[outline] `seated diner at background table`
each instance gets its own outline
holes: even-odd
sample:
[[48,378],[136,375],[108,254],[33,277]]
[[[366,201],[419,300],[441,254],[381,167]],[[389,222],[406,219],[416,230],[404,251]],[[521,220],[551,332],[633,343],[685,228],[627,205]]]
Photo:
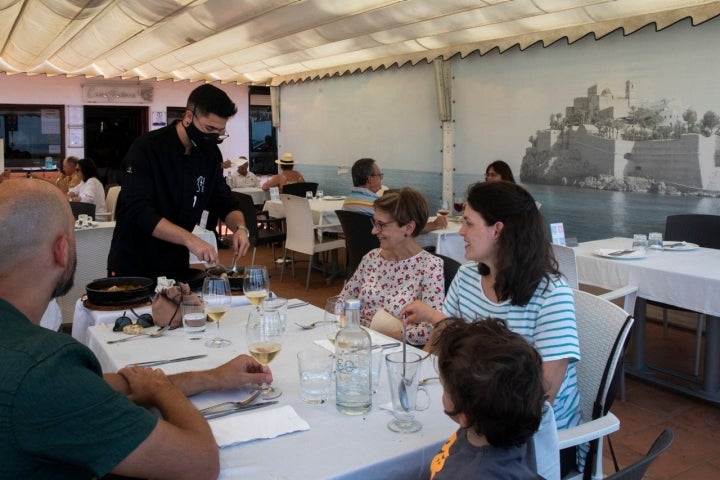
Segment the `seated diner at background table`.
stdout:
[[77,186],[70,188],[67,194],[69,200],[95,204],[96,208],[96,214],[106,213],[107,211],[105,202],[106,198],[104,188],[98,177],[98,170],[93,160],[89,158],[85,158],[78,161],[78,174],[81,181]]
[[[543,369],[547,390],[548,401],[552,404],[558,429],[566,429],[580,423],[579,398],[575,363],[580,360],[580,354],[573,293],[558,269],[552,250],[546,224],[531,195],[519,185],[505,181],[476,183],[469,187],[465,204],[463,223],[459,232],[465,242],[465,258],[478,263],[467,263],[461,266],[448,291],[444,303],[439,310],[418,300],[400,310],[400,318],[405,315],[407,324],[424,323],[434,324],[447,317],[458,317],[474,322],[493,317],[504,319],[511,330],[519,333],[538,348],[543,358]],[[578,458],[581,468],[585,457],[581,454]]]
[[[379,239],[380,247],[367,253],[341,291],[340,295],[346,298],[359,298],[361,302],[361,324],[368,327],[380,308],[399,319],[400,310],[415,299],[420,299],[435,308],[440,308],[444,298],[444,284],[443,261],[420,247],[415,240],[428,218],[428,206],[421,193],[409,188],[404,188],[394,192],[386,194],[374,201],[373,233]],[[419,346],[426,344],[432,330],[431,324],[421,323],[407,328],[408,343]],[[402,333],[399,327],[395,332],[382,332],[401,340]]]
[[299,183],[305,182],[304,177],[298,171],[293,170],[295,163],[292,153],[288,152],[285,152],[280,159],[275,160],[275,163],[279,165],[280,172],[269,178],[262,186],[262,190],[267,191],[273,187],[278,187],[281,194],[286,184]]
[[133,142],[123,162],[122,186],[116,208],[116,222],[108,258],[108,276],[142,276],[154,280],[159,276],[188,269],[189,251],[201,262],[218,264],[218,252],[214,246],[192,233],[206,209],[223,220],[228,229],[234,232],[231,239],[233,252],[239,256],[244,256],[249,246],[248,232],[243,215],[235,201],[222,173],[223,156],[217,145],[225,138],[228,119],[236,114],[237,108],[225,92],[211,84],[202,84],[190,93],[183,118],[170,125],[144,134]]
[[253,172],[248,171],[249,160],[244,156],[240,156],[237,160],[233,161],[233,166],[237,168],[226,177],[226,182],[231,189],[235,188],[252,187],[260,187],[260,180]]
[[446,318],[438,326],[438,334],[431,339],[433,350],[437,355],[436,365],[443,390],[442,403],[445,413],[461,426],[444,445],[430,463],[430,480],[468,478],[492,478],[543,479],[537,472],[536,454],[532,435],[538,430],[543,414],[545,392],[542,371],[542,360],[538,351],[519,334],[510,331],[503,320],[489,318],[481,322],[468,323],[461,319]]
[[60,170],[61,174],[56,181],[56,185],[63,193],[67,194],[70,188],[75,187],[80,184],[81,180],[78,173],[78,164],[79,158],[74,156],[67,156],[62,162]]
[[507,181],[512,183],[516,183],[514,176],[510,167],[507,163],[501,160],[496,160],[488,165],[486,168],[485,177],[485,181],[489,182],[496,181]]
[[[353,188],[348,196],[344,200],[342,210],[358,212],[370,216],[374,214],[374,203],[376,199],[380,198],[382,192],[388,191],[388,189],[383,189],[382,181],[384,176],[375,160],[371,158],[361,158],[354,163],[351,169],[351,173],[353,184]],[[447,219],[443,216],[438,216],[434,221],[426,222],[420,233],[426,233],[435,230],[447,228]]]
[[[99,362],[90,350],[69,336],[40,327],[40,320],[50,300],[67,292],[72,285],[76,262],[74,219],[69,205],[62,192],[49,183],[33,179],[20,179],[0,185],[0,243],[7,248],[0,258],[0,320],[4,326],[0,340],[0,361],[4,367],[3,380],[0,384],[0,424],[0,465],[7,478],[95,478],[111,473],[142,478],[217,478],[220,466],[217,445],[207,421],[186,396],[210,390],[232,390],[244,385],[273,381],[270,370],[244,354],[214,369],[166,376],[160,369],[133,367],[122,368],[117,374],[102,374]],[[147,407],[157,407],[160,417],[151,412]],[[30,279],[28,272],[43,272]]]

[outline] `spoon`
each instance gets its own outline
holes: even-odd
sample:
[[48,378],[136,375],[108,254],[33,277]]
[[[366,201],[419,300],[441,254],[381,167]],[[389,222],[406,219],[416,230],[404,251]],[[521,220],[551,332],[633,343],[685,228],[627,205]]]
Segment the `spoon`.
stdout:
[[[294,322],[295,324],[304,330],[310,330],[321,324],[335,322],[332,320],[319,320],[321,321],[316,321],[309,324],[301,324],[297,322]],[[287,307],[290,308],[292,307]]]
[[406,348],[407,344],[406,327],[403,317],[402,330],[402,354],[403,360],[402,377],[398,389],[399,402],[404,411],[407,412],[410,410],[409,406],[409,402],[407,390],[406,369]]
[[230,268],[227,273],[229,274],[231,273],[235,275],[239,274],[239,272],[237,269],[237,264],[236,266],[237,258],[237,254],[234,254],[233,257],[232,264]]
[[130,336],[126,338],[108,341],[107,343],[110,344],[119,343],[135,339],[143,336],[147,336],[151,338],[156,338],[162,336],[170,327],[170,325],[166,325],[153,333],[141,333]]

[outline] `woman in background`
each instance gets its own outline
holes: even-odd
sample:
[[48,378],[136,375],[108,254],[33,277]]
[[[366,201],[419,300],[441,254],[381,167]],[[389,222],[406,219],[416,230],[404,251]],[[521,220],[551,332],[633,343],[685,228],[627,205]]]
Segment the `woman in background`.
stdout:
[[88,158],[78,160],[78,174],[82,182],[75,187],[70,188],[67,195],[70,201],[78,201],[88,203],[92,203],[96,205],[96,214],[107,212],[105,200],[105,193],[104,188],[98,177],[98,171],[96,166],[92,159]]
[[516,183],[511,169],[507,163],[501,160],[496,160],[487,166],[485,176],[485,181],[489,182],[498,181],[507,181],[512,183]]

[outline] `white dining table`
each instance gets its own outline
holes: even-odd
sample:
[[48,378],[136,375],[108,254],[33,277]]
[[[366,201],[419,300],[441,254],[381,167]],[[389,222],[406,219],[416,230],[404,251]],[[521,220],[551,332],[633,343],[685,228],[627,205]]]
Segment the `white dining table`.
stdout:
[[[615,258],[607,258],[599,255],[600,249],[626,250],[631,248],[632,239],[616,237],[606,239],[580,243],[575,249],[579,279],[581,283],[612,289],[630,284],[638,286],[638,298],[635,309],[635,325],[633,333],[632,363],[625,368],[629,373],[655,383],[714,402],[720,402],[719,376],[720,363],[720,250],[704,248],[689,250],[671,250],[648,253],[644,258],[633,259],[622,256]],[[648,364],[645,359],[645,328],[647,299],[707,314],[704,374],[699,378],[663,370]],[[683,379],[680,383],[668,379],[667,373]],[[688,382],[698,384],[689,387]]]
[[270,191],[265,191],[261,188],[257,187],[238,187],[232,189],[232,191],[246,194],[251,196],[255,205],[263,205],[266,201],[270,199]]
[[[311,210],[313,215],[313,220],[316,225],[339,224],[339,220],[334,210],[341,210],[344,202],[344,198],[334,197],[331,199],[313,199],[309,201]],[[281,200],[267,200],[262,209],[268,212],[269,216],[279,218],[285,218],[285,211]],[[324,231],[333,231],[329,229]]]
[[[436,380],[426,385],[430,398],[430,408],[415,414],[423,426],[422,431],[412,434],[401,434],[390,431],[386,426],[393,416],[384,407],[391,402],[385,364],[371,412],[360,416],[349,416],[339,413],[335,408],[334,388],[329,402],[321,405],[308,405],[301,400],[296,355],[304,348],[320,348],[314,343],[325,339],[323,328],[303,330],[294,323],[307,324],[323,318],[323,310],[311,305],[288,309],[287,329],[283,341],[283,349],[271,365],[275,384],[282,390],[278,406],[290,405],[311,429],[264,440],[256,440],[220,449],[221,469],[220,478],[301,479],[378,479],[382,478],[403,479],[428,478],[428,464],[444,442],[458,426],[444,414],[441,401],[442,389]],[[88,345],[98,358],[104,372],[112,372],[130,363],[206,354],[205,358],[159,366],[168,374],[215,367],[242,353],[247,352],[244,331],[251,306],[232,307],[220,325],[221,335],[233,341],[229,347],[217,349],[205,347],[202,341],[187,340],[181,329],[168,332],[159,338],[146,338],[110,345],[106,341],[123,337],[104,324],[90,327]],[[197,395],[190,399],[200,408],[224,401],[237,400],[238,392],[217,392]],[[438,376],[430,359],[426,359],[421,366],[421,378]],[[373,341],[383,343],[394,341],[373,331]],[[298,299],[290,299],[289,306],[298,303]],[[421,352],[409,346],[409,351]],[[385,352],[399,351],[398,347]]]
[[459,235],[459,231],[461,226],[460,217],[452,217],[448,219],[448,226],[444,229],[436,230],[423,234],[418,237],[418,243],[422,246],[431,245],[435,246],[435,253],[443,255],[453,259],[462,264],[466,263],[464,238]]

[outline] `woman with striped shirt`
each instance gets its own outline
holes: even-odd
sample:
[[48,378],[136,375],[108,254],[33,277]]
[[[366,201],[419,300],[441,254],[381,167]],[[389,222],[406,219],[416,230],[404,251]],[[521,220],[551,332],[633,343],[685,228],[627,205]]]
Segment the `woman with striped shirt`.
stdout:
[[475,262],[463,264],[453,280],[441,310],[435,310],[420,301],[413,302],[402,311],[409,323],[425,322],[434,324],[447,317],[460,317],[472,322],[493,316],[504,319],[510,329],[522,335],[539,350],[543,359],[543,374],[547,387],[548,401],[552,404],[558,428],[562,429],[577,425],[580,419],[575,363],[580,357],[573,293],[558,270],[549,241],[547,228],[532,196],[518,184],[503,181],[473,184],[469,187],[462,226],[459,233],[465,240],[465,257]]

